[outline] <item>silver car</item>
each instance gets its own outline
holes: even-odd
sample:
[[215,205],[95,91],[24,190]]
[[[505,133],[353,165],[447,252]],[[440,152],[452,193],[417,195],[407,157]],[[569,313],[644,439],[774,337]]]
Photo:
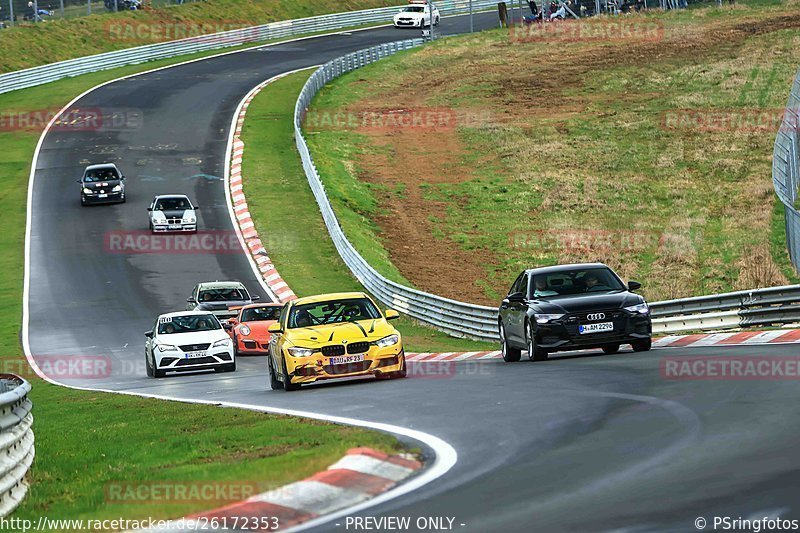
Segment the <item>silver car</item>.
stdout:
[[197,232],[197,212],[200,208],[192,203],[188,197],[184,195],[169,194],[156,196],[147,209],[149,216],[149,229],[154,232]]

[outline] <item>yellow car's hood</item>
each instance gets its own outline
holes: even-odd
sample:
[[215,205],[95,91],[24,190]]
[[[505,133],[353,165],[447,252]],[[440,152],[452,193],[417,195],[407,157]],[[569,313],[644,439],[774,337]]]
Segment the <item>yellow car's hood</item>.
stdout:
[[291,329],[286,332],[285,337],[292,344],[310,348],[331,344],[341,344],[343,340],[349,342],[368,341],[373,341],[398,332],[381,317],[380,319],[346,322],[328,325],[321,325]]

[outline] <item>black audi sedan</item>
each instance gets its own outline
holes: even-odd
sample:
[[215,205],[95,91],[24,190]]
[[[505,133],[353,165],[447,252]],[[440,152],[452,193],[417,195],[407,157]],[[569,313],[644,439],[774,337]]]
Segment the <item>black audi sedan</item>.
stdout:
[[649,307],[644,298],[634,292],[642,285],[632,280],[626,285],[614,271],[602,263],[587,263],[552,266],[525,270],[517,278],[499,308],[499,332],[503,357],[506,362],[520,361],[521,350],[527,350],[530,360],[545,360],[550,352],[601,347],[606,354],[616,353],[622,344],[630,344],[634,351],[648,351],[651,347],[652,326]]

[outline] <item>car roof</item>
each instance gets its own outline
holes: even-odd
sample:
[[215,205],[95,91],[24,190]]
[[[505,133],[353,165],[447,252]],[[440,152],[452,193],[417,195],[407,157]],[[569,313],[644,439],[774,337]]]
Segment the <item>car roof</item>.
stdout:
[[186,195],[180,194],[165,194],[161,195],[156,195],[153,200],[168,198],[184,199],[188,200],[190,198]]
[[203,282],[199,283],[199,287],[205,289],[228,288],[243,288],[245,287],[243,283],[236,281],[216,281],[212,282]]
[[549,274],[578,269],[609,268],[608,266],[602,263],[575,263],[571,264],[554,265],[529,269],[525,269],[528,274]]
[[158,319],[163,318],[180,316],[184,316],[201,315],[206,316],[213,313],[209,311],[198,311],[192,310],[190,311],[179,311],[166,313],[159,315]]
[[331,293],[299,298],[293,301],[293,305],[298,305],[338,300],[358,298],[368,298],[366,294],[362,292],[343,292],[341,293]]
[[100,164],[90,165],[85,168],[85,171],[93,170],[108,169],[117,169],[116,165],[113,163],[102,163],[104,164]]

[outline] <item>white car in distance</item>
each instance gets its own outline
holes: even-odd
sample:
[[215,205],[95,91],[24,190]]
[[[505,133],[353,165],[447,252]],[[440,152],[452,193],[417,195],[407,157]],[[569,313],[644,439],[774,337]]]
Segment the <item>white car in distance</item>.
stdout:
[[431,22],[431,6],[433,13],[433,26],[439,25],[440,19],[439,9],[425,0],[411,0],[408,6],[403,7],[400,12],[393,16],[393,25],[397,28],[405,27],[422,28],[430,26]]
[[201,208],[193,204],[186,195],[169,194],[156,196],[147,209],[149,217],[149,227],[152,232],[197,232],[197,211]]

